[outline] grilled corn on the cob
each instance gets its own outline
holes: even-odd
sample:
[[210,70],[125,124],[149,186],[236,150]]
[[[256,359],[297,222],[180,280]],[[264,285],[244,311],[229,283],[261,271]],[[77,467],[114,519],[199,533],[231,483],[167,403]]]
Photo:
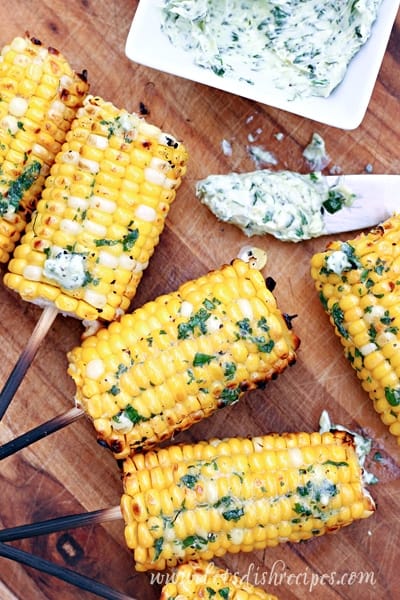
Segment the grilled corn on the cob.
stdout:
[[364,390],[368,393],[380,417],[400,443],[400,254],[400,217],[398,214],[367,234],[362,234],[350,241],[344,242],[336,241],[329,244],[327,250],[312,256],[311,273],[324,308],[344,348],[345,355],[356,372]]
[[160,600],[179,600],[214,599],[223,598],[231,600],[277,600],[277,597],[267,593],[261,589],[252,585],[237,576],[217,567],[214,563],[203,561],[189,561],[188,563],[180,565],[173,574],[172,581],[165,584],[162,590]]
[[56,49],[44,47],[36,38],[17,37],[8,45],[3,48],[0,57],[0,254],[0,262],[7,262],[23,230],[32,207],[40,195],[46,177],[57,153],[60,149],[76,112],[88,90],[85,72],[76,74],[62,55]]
[[60,312],[88,320],[111,320],[126,310],[163,230],[167,213],[186,168],[187,155],[183,145],[136,114],[130,114],[97,97],[87,96],[67,136],[67,141],[57,156],[36,211],[10,263],[5,283],[27,300],[41,304],[54,303]]
[[125,536],[128,547],[133,550],[136,570],[162,569],[190,559],[200,558],[206,560],[231,552],[247,552],[273,546],[285,541],[296,542],[324,534],[350,524],[354,520],[370,516],[374,510],[374,502],[363,486],[362,473],[351,435],[343,430],[324,433],[303,433],[273,434],[251,438],[234,438],[173,446],[130,457],[124,461],[124,493],[121,500],[121,508],[125,523]]
[[243,260],[237,260],[196,280],[183,284],[176,292],[162,296],[138,309],[84,340],[82,344],[69,353],[69,373],[77,384],[76,400],[93,420],[99,439],[109,446],[118,458],[124,457],[133,451],[150,447],[170,437],[176,431],[185,429],[195,422],[212,414],[216,409],[236,402],[244,391],[257,387],[282,371],[295,360],[295,353],[299,340],[289,328],[277,306],[275,298],[267,288],[261,272]]

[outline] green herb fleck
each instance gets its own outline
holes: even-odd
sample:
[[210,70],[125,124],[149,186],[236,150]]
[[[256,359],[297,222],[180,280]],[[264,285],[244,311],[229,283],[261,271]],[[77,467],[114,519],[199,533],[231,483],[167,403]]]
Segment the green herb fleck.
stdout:
[[107,246],[113,246],[121,243],[124,251],[130,250],[134,245],[138,238],[139,234],[138,229],[134,229],[126,234],[121,240],[116,239],[112,239],[104,238],[95,240],[96,247]]
[[116,377],[119,378],[123,373],[127,372],[128,368],[127,366],[122,363],[121,362],[118,366],[116,373]]
[[224,370],[224,377],[228,380],[229,380],[233,379],[236,373],[237,367],[235,363],[231,362],[227,362],[226,364],[225,362],[223,366]]
[[180,323],[178,326],[178,339],[187,339],[190,335],[195,333],[196,329],[199,329],[200,333],[203,334],[207,333],[206,322],[211,315],[205,308],[200,308],[195,314],[191,316],[187,322]]
[[386,399],[391,406],[399,406],[400,404],[400,388],[395,388],[385,387],[385,395]]
[[240,396],[240,390],[237,386],[236,388],[231,388],[227,387],[222,390],[219,400],[220,399],[222,405],[225,406],[231,405],[238,401]]
[[235,508],[237,509],[232,509],[222,512],[222,515],[225,520],[230,521],[238,521],[244,514],[244,509],[242,508]]
[[259,352],[270,353],[273,349],[275,345],[275,341],[271,340],[266,341],[264,337],[265,336],[257,336],[252,339],[252,341],[257,344],[257,348]]
[[153,561],[157,561],[160,556],[163,548],[164,538],[162,537],[155,539],[154,543],[153,548],[154,546],[154,552]]
[[296,513],[306,517],[311,516],[312,514],[311,510],[305,506],[301,504],[296,502],[294,506],[294,510]]
[[190,489],[194,489],[195,486],[198,480],[198,476],[187,474],[180,478],[180,480],[184,486],[188,487]]
[[267,332],[271,329],[270,328],[265,317],[263,316],[258,320],[257,324],[260,329],[266,332]]
[[216,308],[216,306],[221,304],[221,301],[214,297],[212,300],[208,299],[206,299],[203,301],[203,305],[206,309],[210,311]]
[[325,208],[327,212],[332,214],[338,211],[344,207],[348,202],[348,197],[344,194],[338,189],[332,189],[328,191],[328,195],[327,199],[322,204],[324,208]]
[[331,315],[333,319],[335,325],[339,332],[342,337],[346,338],[350,337],[344,325],[344,314],[342,309],[340,308],[339,303],[335,303],[332,307],[331,311]]
[[204,366],[205,364],[209,364],[215,357],[215,355],[210,355],[196,352],[196,353],[193,360],[193,366],[195,367],[200,366]]
[[33,161],[32,163],[28,164],[19,176],[15,180],[11,182],[8,191],[5,195],[0,194],[0,216],[2,216],[8,212],[11,207],[14,211],[18,210],[20,202],[22,199],[25,192],[30,189],[39,176],[41,169],[41,163],[38,161]]
[[182,548],[186,548],[190,547],[196,550],[201,550],[205,548],[207,546],[208,542],[204,537],[194,534],[185,538],[182,542]]
[[348,466],[348,462],[344,461],[338,461],[328,460],[321,464],[326,465],[330,465],[338,467],[347,466]]
[[129,405],[127,405],[124,410],[124,411],[127,416],[132,422],[134,424],[135,424],[149,420],[149,419],[140,414],[133,406]]
[[245,338],[252,334],[252,329],[251,327],[249,318],[245,318],[237,322],[236,324],[239,330],[239,337]]

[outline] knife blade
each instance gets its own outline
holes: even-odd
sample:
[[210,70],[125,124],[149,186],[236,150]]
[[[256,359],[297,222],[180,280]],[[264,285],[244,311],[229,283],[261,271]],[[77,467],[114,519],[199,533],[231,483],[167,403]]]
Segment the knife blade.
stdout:
[[349,207],[345,206],[335,213],[324,212],[325,234],[333,234],[373,227],[384,221],[395,213],[400,211],[400,174],[356,174],[354,175],[326,176],[329,186],[335,185],[338,181],[357,196]]

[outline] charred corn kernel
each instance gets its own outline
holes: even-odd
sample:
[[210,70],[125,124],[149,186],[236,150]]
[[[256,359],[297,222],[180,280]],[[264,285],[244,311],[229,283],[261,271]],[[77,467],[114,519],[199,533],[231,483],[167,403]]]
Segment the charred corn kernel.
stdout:
[[0,63],[0,166],[1,171],[0,190],[0,262],[7,262],[25,226],[30,213],[40,195],[44,182],[57,153],[60,149],[76,112],[88,90],[88,86],[85,73],[79,74],[74,72],[64,57],[56,49],[44,47],[36,38],[18,37],[1,50]]
[[[45,189],[24,235],[17,255],[10,262],[4,282],[26,300],[42,305],[52,303],[62,312],[90,321],[98,319],[110,321],[119,316],[127,309],[157,244],[169,209],[186,169],[187,154],[184,147],[170,135],[149,124],[141,117],[116,108],[113,104],[97,97],[87,96],[75,119],[46,181]],[[121,192],[130,167],[137,167],[137,192],[124,196]],[[45,290],[51,285],[59,292],[50,300]],[[163,190],[168,191],[168,200],[163,199]],[[38,282],[33,291],[30,281]],[[135,164],[139,152],[140,164]]]
[[[367,490],[363,487],[362,470],[354,444],[353,436],[345,431],[336,430],[323,433],[303,434],[271,434],[254,438],[232,438],[172,446],[127,458],[123,463],[123,492],[121,508],[126,524],[125,538],[129,548],[134,551],[136,570],[160,569],[193,559],[207,559],[230,552],[246,552],[273,546],[286,541],[296,542],[332,531],[373,514],[375,505]],[[144,545],[133,523],[140,524]],[[148,545],[149,535],[154,536],[152,545]],[[159,518],[158,527],[153,527],[155,518]],[[150,503],[148,498],[156,498],[161,500]],[[175,479],[171,482],[171,469]]]
[[225,598],[231,600],[277,600],[277,597],[270,594],[264,591],[260,588],[254,586],[238,575],[222,569],[218,567],[213,563],[202,560],[200,561],[190,561],[178,567],[173,573],[169,581],[162,588],[160,600],[194,600],[202,598]]
[[[377,412],[392,434],[396,436],[399,444],[400,406],[400,323],[399,319],[400,291],[399,263],[400,259],[400,214],[393,217],[368,233],[359,235],[355,239],[345,242],[336,241],[329,244],[326,251],[314,255],[311,264],[311,273],[324,308],[344,348],[345,354],[361,382],[363,388],[369,395]],[[351,292],[347,284],[352,281]]]
[[[176,292],[162,296],[103,328],[69,353],[69,373],[77,384],[76,401],[94,420],[94,425],[101,440],[109,446],[118,458],[122,458],[137,450],[151,447],[212,413],[219,408],[235,403],[245,390],[253,389],[275,376],[295,361],[295,354],[299,341],[284,319],[271,292],[267,288],[261,272],[237,258],[231,263],[196,280],[183,284]],[[103,420],[110,417],[112,434],[105,438]],[[243,286],[239,296],[237,292],[243,279],[252,285]],[[245,351],[237,352],[238,338]],[[104,404],[98,405],[97,396],[100,392]],[[94,408],[89,392],[97,397]],[[88,380],[96,382],[96,386],[87,386]],[[101,388],[101,380],[107,382],[105,390]],[[274,323],[270,331],[269,320]],[[102,423],[101,432],[96,425]],[[223,289],[224,300],[219,293]],[[255,302],[258,310],[252,309]]]

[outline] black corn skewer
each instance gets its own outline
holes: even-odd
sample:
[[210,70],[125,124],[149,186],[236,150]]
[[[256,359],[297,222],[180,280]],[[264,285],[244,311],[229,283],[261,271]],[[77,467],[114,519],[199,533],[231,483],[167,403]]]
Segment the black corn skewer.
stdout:
[[0,530],[0,542],[8,542],[56,532],[83,526],[103,523],[109,521],[122,519],[120,507],[116,507],[105,509],[100,509],[95,511],[84,513],[68,515],[30,524],[26,524],[10,528]]
[[11,440],[0,446],[0,460],[8,457],[37,441],[38,441],[76,421],[84,415],[84,410],[74,407],[69,410],[47,421]]
[[134,598],[111,588],[95,580],[75,572],[65,567],[61,566],[22,550],[18,549],[3,542],[0,542],[0,557],[6,558],[12,560],[40,571],[64,581],[78,588],[89,592],[107,600],[135,600]]
[[49,330],[59,311],[54,307],[48,305],[43,311],[30,337],[26,346],[19,357],[0,394],[0,420],[2,419],[21,383],[37,352],[41,343]]

